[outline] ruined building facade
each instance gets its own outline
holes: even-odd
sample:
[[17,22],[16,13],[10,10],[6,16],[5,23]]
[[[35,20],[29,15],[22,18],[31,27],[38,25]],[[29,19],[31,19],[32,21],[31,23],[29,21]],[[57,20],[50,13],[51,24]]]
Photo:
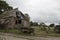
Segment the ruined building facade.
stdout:
[[12,29],[19,26],[16,25],[21,25],[18,27],[29,27],[30,26],[29,17],[27,14],[24,14],[16,8],[17,9],[10,10],[5,12],[1,15],[0,16],[0,29],[2,25],[2,28],[5,27],[3,28],[10,29],[8,28]]

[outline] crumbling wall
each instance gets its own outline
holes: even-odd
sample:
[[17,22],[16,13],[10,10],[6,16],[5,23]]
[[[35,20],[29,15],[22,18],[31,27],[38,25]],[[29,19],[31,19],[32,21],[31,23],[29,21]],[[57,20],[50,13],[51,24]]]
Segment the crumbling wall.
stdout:
[[[20,24],[21,26],[19,27],[29,27],[30,25],[30,23],[28,17],[26,16],[17,9],[15,9],[13,10],[8,11],[4,12],[1,16],[0,14],[1,19],[0,17],[1,21],[0,19],[1,22],[0,22],[3,26],[4,25],[5,28],[7,29],[11,28],[12,29],[16,27],[14,26]],[[18,14],[18,15],[17,16],[17,14]]]

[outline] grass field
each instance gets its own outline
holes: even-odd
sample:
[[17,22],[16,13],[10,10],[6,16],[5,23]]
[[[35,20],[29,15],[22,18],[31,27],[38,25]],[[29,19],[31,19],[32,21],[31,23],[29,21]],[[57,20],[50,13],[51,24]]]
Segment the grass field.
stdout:
[[35,36],[37,36],[48,37],[48,36],[51,37],[60,37],[60,34],[55,32],[54,29],[54,27],[50,27],[50,28],[49,30],[46,26],[46,30],[42,31],[44,30],[41,30],[41,27],[37,26],[33,26],[35,29]]
[[[38,26],[32,26],[34,29],[35,30],[34,32],[35,32],[35,35],[33,35],[33,36],[41,36],[41,37],[60,37],[60,34],[54,32],[54,28],[53,27],[50,27],[50,29],[49,29],[46,27],[46,30],[43,31],[43,30],[41,30],[41,27]],[[14,34],[19,34],[19,35],[28,35],[29,36],[29,34],[25,34],[20,32],[20,30],[17,30],[17,29],[10,29],[10,30],[0,30],[0,32],[4,32],[4,33],[14,33]],[[32,35],[31,36],[32,36]]]

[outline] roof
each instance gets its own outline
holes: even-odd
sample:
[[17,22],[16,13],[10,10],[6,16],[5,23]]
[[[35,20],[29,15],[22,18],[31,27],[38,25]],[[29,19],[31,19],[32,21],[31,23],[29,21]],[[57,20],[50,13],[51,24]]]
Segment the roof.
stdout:
[[12,9],[14,10],[10,10],[6,11],[0,15],[0,19],[8,16],[13,12],[18,10],[16,9]]
[[[6,11],[0,15],[0,19],[10,17],[8,16],[15,16],[17,15],[13,12],[17,12],[20,13],[22,17],[26,20],[28,20],[28,17],[27,17],[20,11],[16,8],[16,9]],[[13,15],[13,14],[14,14],[15,15]]]

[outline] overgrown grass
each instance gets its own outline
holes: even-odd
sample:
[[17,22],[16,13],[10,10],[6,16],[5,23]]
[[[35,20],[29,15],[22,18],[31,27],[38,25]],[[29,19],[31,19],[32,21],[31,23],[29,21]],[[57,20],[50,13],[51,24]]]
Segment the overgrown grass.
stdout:
[[46,27],[47,30],[43,30],[45,31],[41,30],[41,27],[34,26],[35,30],[35,36],[39,36],[46,37],[60,37],[60,34],[54,32],[54,27],[50,27],[50,29],[49,29]]
[[9,29],[7,30],[0,30],[0,32],[7,33],[12,33],[19,34],[21,32],[19,30],[15,29]]
[[[52,27],[51,26],[49,30],[46,26],[46,29],[48,30],[43,30],[45,31],[41,30],[41,27],[37,26],[33,26],[33,27],[35,30],[35,35],[32,35],[35,36],[48,37],[48,36],[51,37],[60,37],[60,34],[54,32],[54,28]],[[8,33],[12,33],[22,35],[28,36],[33,36],[31,35],[23,33],[19,30],[17,29],[11,29],[7,30],[0,30],[0,32]]]

